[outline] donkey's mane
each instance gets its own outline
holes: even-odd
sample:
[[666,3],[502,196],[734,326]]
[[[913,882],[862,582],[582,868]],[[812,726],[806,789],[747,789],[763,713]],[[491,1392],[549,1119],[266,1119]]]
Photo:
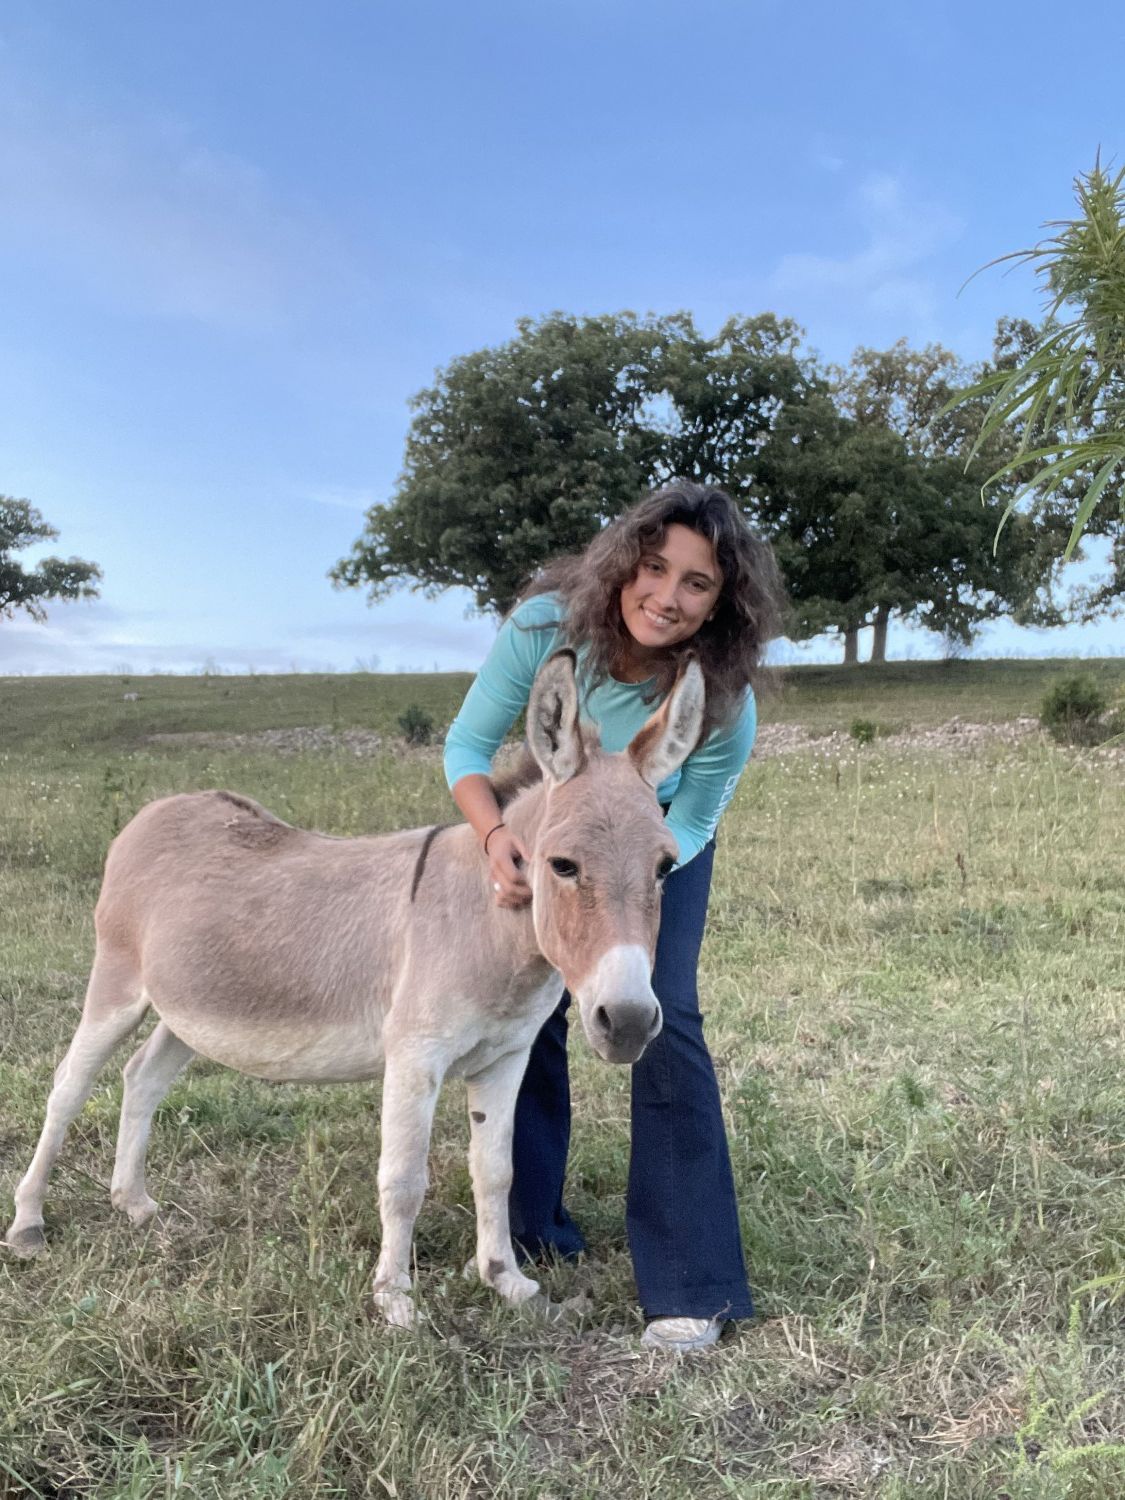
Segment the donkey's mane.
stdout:
[[[525,741],[512,762],[498,771],[494,769],[490,779],[494,795],[502,812],[524,791],[539,785],[542,780],[542,772],[529,747]],[[600,737],[597,726],[583,720],[580,729],[583,746],[588,756],[600,749]]]
[[510,805],[521,792],[538,784],[542,779],[542,771],[525,743],[514,762],[490,777],[494,795],[499,807],[502,811]]

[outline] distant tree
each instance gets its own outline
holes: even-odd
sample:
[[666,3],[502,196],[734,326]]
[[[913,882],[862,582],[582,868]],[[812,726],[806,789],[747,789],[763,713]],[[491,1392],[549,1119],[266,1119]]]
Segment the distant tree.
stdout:
[[[902,341],[886,351],[858,350],[847,371],[834,371],[834,389],[787,409],[758,461],[756,515],[777,547],[795,606],[798,632],[809,635],[833,628],[843,637],[845,662],[858,660],[858,630],[873,626],[872,661],[885,660],[888,625],[894,615],[915,621],[953,641],[966,643],[980,622],[1010,612],[1028,623],[1062,623],[1051,597],[1051,577],[1062,546],[1056,521],[1049,513],[1020,517],[1000,552],[990,546],[1004,505],[999,495],[982,509],[979,489],[993,451],[964,467],[983,415],[983,403],[949,412],[945,406],[962,373],[956,357],[938,346],[913,351]],[[1027,331],[1005,326],[998,331],[998,358],[1011,339]]]
[[1125,521],[1125,168],[1110,177],[1097,159],[1093,170],[1074,179],[1078,216],[1043,226],[1057,232],[1031,249],[1006,254],[992,265],[1014,260],[1033,266],[1043,285],[1047,318],[1033,344],[1015,364],[988,372],[955,399],[971,403],[983,396],[990,400],[973,456],[1003,430],[1015,439],[1015,452],[989,477],[988,486],[1001,485],[1022,469],[1023,480],[1006,499],[1005,519],[1026,495],[1042,492],[1068,502],[1071,524],[1065,555],[1070,556],[1083,533],[1099,515],[1115,512],[1118,526]]
[[329,575],[339,586],[366,586],[375,599],[405,582],[430,594],[457,584],[471,590],[479,608],[503,613],[534,570],[553,554],[581,548],[606,521],[622,512],[648,487],[676,475],[741,487],[749,481],[755,455],[785,401],[803,398],[807,380],[797,354],[798,328],[769,316],[729,321],[713,340],[702,337],[687,314],[643,319],[629,313],[583,319],[561,314],[520,322],[515,340],[455,360],[414,401],[402,475],[391,499],[370,509],[362,536]]
[[[1004,428],[983,432],[989,403],[981,397],[949,408],[950,397],[967,381],[1012,369],[1034,344],[1038,331],[1027,320],[1003,318],[998,321],[991,360],[971,369],[939,344],[912,351],[903,340],[885,352],[859,349],[838,384],[843,411],[861,426],[881,425],[900,436],[910,458],[922,465],[931,499],[924,515],[924,545],[912,550],[925,569],[922,578],[930,597],[914,616],[947,638],[967,645],[981,621],[1010,614],[1027,624],[1059,625],[1065,618],[1052,597],[1066,534],[1065,514],[1056,497],[1037,495],[1009,536],[979,557],[976,539],[992,538],[1014,492],[1027,482],[1027,468],[1014,463],[992,487],[982,508],[981,489],[989,475],[1011,462],[1018,448],[1012,433]],[[874,610],[873,660],[884,660],[888,609],[885,603]]]
[[800,639],[835,630],[842,637],[845,663],[858,662],[858,634],[887,590],[887,522],[895,507],[920,506],[922,497],[918,466],[909,464],[902,442],[884,429],[862,429],[842,416],[827,391],[781,414],[759,462],[753,506],[755,520],[772,541],[785,577],[793,612],[791,634]]
[[47,601],[98,597],[96,582],[102,578],[101,569],[94,563],[75,558],[44,557],[35,568],[25,568],[11,555],[36,543],[57,539],[58,533],[28,501],[0,495],[0,618],[10,617],[21,608],[40,623],[46,618]]

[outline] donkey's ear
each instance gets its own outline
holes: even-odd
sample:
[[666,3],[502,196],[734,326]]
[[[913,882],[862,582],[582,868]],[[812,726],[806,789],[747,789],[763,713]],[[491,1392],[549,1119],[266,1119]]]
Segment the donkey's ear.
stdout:
[[628,753],[643,779],[654,789],[679,767],[696,746],[703,724],[705,689],[702,669],[694,659],[689,659],[664,703],[639,731],[628,747]]
[[554,653],[541,668],[532,687],[527,710],[527,731],[530,748],[546,779],[557,784],[568,781],[584,767],[585,755],[579,724],[578,695],[575,676],[576,658],[574,651],[564,649]]

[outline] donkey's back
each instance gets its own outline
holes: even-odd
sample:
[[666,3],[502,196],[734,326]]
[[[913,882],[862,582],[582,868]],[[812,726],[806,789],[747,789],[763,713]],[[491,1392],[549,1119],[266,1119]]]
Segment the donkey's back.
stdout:
[[140,811],[112,844],[96,913],[97,951],[86,1007],[90,1021],[127,1017],[137,1003],[149,1004],[183,1042],[202,1055],[257,1076],[328,1081],[371,1077],[380,1069],[382,1022],[404,959],[408,868],[425,833],[413,831],[376,838],[336,839],[290,826],[250,799],[225,791],[163,798]]

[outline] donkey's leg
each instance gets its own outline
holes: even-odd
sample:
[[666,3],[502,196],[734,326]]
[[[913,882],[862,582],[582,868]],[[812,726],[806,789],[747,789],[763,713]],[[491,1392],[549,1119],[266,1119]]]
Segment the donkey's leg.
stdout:
[[143,1224],[156,1213],[158,1205],[148,1194],[145,1183],[145,1158],[153,1114],[177,1076],[194,1055],[194,1051],[170,1031],[164,1022],[160,1022],[145,1042],[130,1059],[124,1070],[124,1090],[110,1198],[115,1208],[126,1214],[134,1225]]
[[[95,960],[87,992],[83,1015],[67,1053],[56,1070],[42,1132],[30,1166],[15,1191],[15,1217],[5,1236],[7,1244],[20,1255],[31,1256],[45,1247],[42,1211],[49,1172],[62,1146],[67,1129],[88,1098],[99,1071],[120,1042],[137,1027],[149,1006],[131,966],[99,956]],[[123,991],[130,996],[122,1003],[120,998]]]
[[413,1229],[427,1186],[427,1160],[432,1123],[442,1072],[414,1056],[406,1057],[387,1053],[384,1082],[379,1169],[378,1173],[382,1242],[373,1285],[374,1301],[389,1324],[409,1327],[414,1319],[410,1270]]
[[512,1140],[515,1103],[528,1060],[526,1048],[503,1056],[466,1081],[471,1128],[470,1165],[477,1216],[477,1267],[482,1280],[508,1301],[521,1304],[539,1291],[538,1283],[519,1272],[511,1239],[509,1223],[509,1195],[512,1179]]

